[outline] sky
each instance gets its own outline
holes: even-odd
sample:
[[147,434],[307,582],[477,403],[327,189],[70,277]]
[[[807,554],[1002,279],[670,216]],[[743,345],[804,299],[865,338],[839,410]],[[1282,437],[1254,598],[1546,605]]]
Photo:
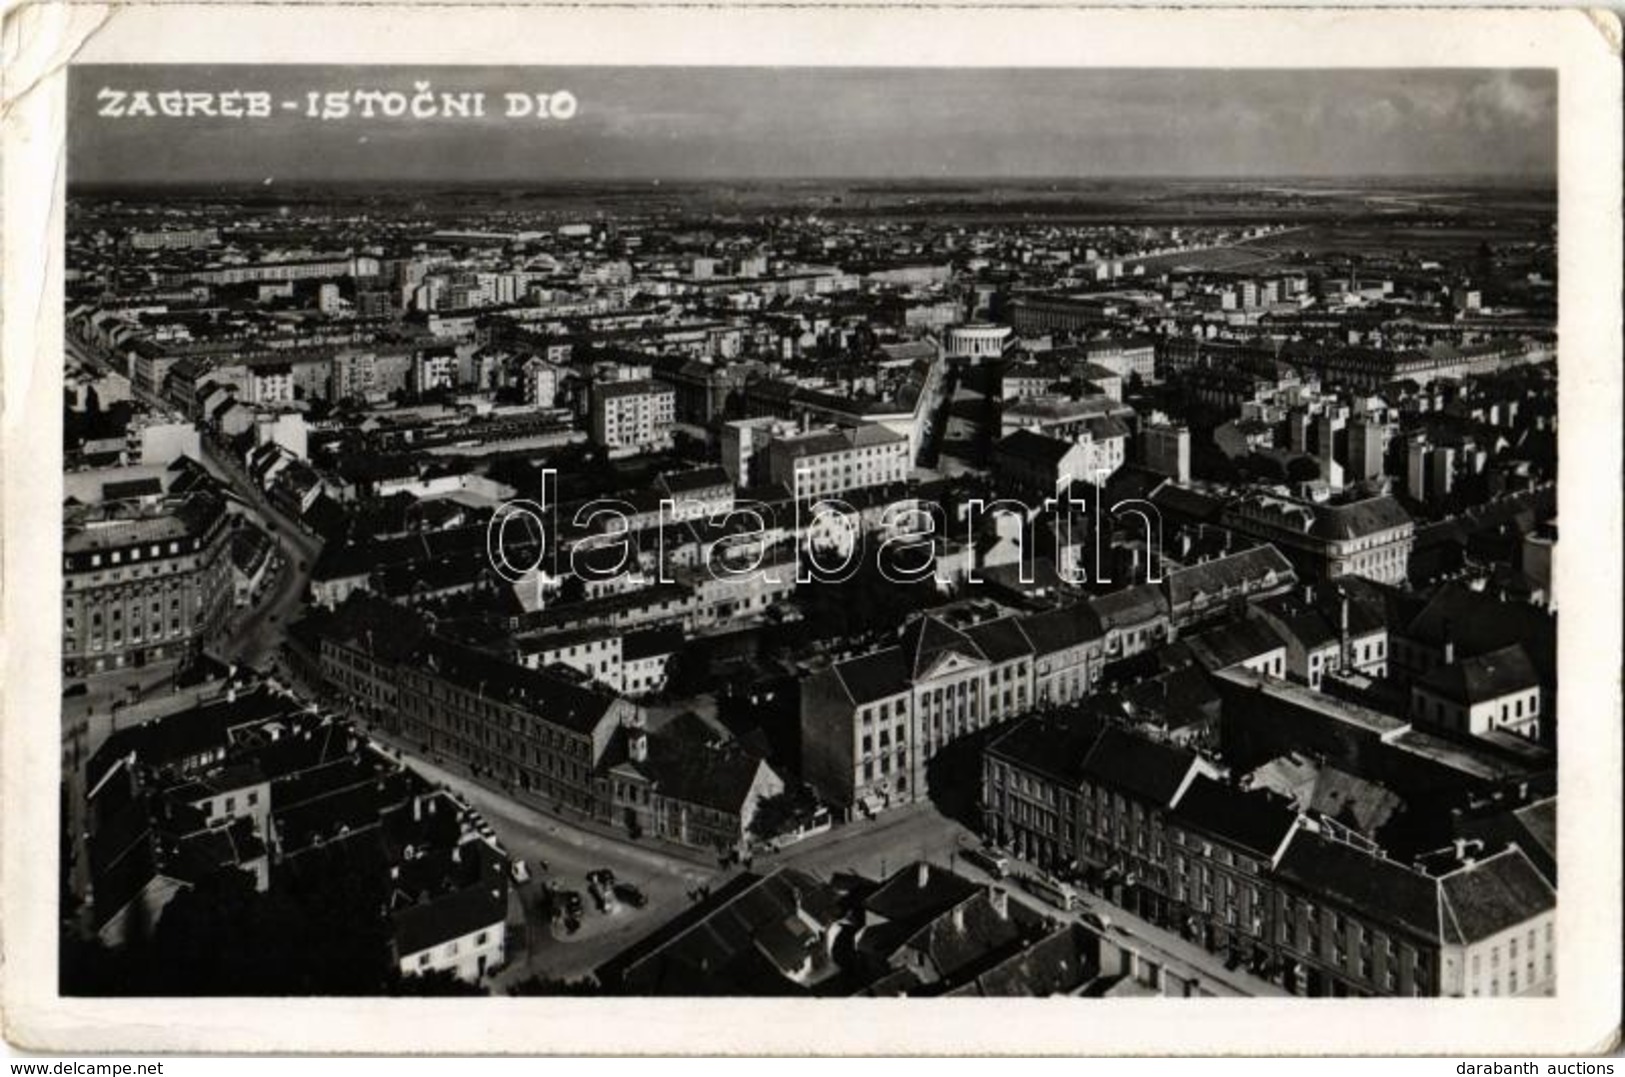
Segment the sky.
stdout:
[[[1383,70],[753,68],[164,66],[75,66],[70,69],[68,178],[71,183],[402,181],[526,181],[875,178],[880,179],[1179,177],[1492,176],[1551,180],[1556,170],[1556,76],[1549,70]],[[484,91],[484,119],[311,119],[302,114],[309,94],[358,89],[410,92],[424,78],[434,91]],[[278,103],[269,119],[102,117],[97,95],[103,90],[264,90]],[[578,107],[569,121],[502,117],[504,92],[569,91]]]

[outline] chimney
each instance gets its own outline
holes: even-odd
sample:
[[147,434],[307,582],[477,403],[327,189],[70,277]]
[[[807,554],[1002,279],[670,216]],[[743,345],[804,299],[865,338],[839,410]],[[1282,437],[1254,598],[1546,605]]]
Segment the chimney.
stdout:
[[413,797],[413,818],[414,822],[420,822],[423,817],[423,798],[420,794]]
[[953,908],[951,913],[953,929],[956,933],[963,933],[965,929],[965,903],[962,902]]
[[1443,665],[1448,666],[1453,665],[1455,660],[1455,647],[1453,639],[1445,638],[1443,650]]
[[628,741],[628,753],[631,761],[639,763],[645,762],[647,758],[647,734],[643,729],[630,731]]
[[1007,920],[1009,916],[1009,900],[1007,890],[1001,887],[990,886],[988,895],[990,904],[998,917],[1002,920]]
[[923,889],[927,887],[930,879],[930,867],[928,863],[922,860],[917,865],[916,879],[918,888]]

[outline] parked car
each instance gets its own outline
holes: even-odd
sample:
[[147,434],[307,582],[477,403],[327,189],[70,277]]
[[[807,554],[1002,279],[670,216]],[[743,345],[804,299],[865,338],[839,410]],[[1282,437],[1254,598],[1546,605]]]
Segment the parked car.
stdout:
[[649,899],[640,888],[630,883],[619,883],[614,885],[613,892],[616,898],[634,908],[641,908],[647,905]]
[[570,890],[558,892],[555,896],[556,908],[561,909],[567,919],[572,918],[580,919],[583,909],[583,903],[581,895],[578,891]]
[[523,884],[531,880],[531,874],[524,858],[514,858],[511,863],[511,876],[514,883]]

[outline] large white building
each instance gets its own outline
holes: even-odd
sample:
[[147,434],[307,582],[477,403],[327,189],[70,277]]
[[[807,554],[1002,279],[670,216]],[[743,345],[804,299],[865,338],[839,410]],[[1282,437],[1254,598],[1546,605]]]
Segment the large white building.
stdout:
[[669,441],[676,416],[676,392],[672,386],[653,380],[636,380],[594,387],[591,401],[591,431],[594,441],[609,449],[635,449],[661,446]]
[[773,439],[767,446],[768,480],[786,485],[800,498],[838,495],[850,490],[906,482],[911,470],[908,437],[878,424],[866,424],[850,428],[832,428]]

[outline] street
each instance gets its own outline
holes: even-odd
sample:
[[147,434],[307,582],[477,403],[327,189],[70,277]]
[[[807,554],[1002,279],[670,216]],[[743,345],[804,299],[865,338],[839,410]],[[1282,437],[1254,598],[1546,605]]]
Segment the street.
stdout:
[[[556,979],[572,979],[587,975],[607,959],[678,914],[691,903],[690,894],[718,882],[725,875],[713,859],[709,864],[579,827],[523,805],[448,766],[431,763],[406,750],[404,757],[412,768],[459,795],[486,819],[511,857],[525,859],[532,879],[514,887],[516,898],[510,902],[510,925],[518,946],[509,952],[509,963],[492,981],[492,991],[502,993],[509,985],[537,974]],[[599,912],[588,894],[585,878],[588,871],[609,868],[618,882],[635,884],[649,899],[640,910],[623,904],[610,913]],[[568,936],[540,910],[539,900],[547,883],[580,893],[584,910],[580,931]],[[394,747],[403,747],[398,741],[374,733],[374,739]]]
[[[962,852],[980,845],[979,839],[965,827],[937,813],[930,803],[916,803],[886,813],[875,820],[853,822],[808,839],[779,853],[758,857],[757,870],[768,870],[779,865],[794,867],[826,879],[836,872],[851,871],[877,880],[921,858],[974,880],[1002,885],[1014,899],[1050,917],[1065,918],[1066,914],[1036,897],[1012,879],[998,880],[964,860]],[[1284,996],[1287,992],[1240,969],[1227,969],[1222,958],[1093,894],[1081,894],[1084,910],[1105,918],[1112,933],[1126,937],[1144,956],[1172,968],[1198,971],[1222,993],[1252,996]],[[1012,873],[1040,874],[1037,869],[1010,857]]]
[[[278,545],[282,564],[263,601],[254,609],[232,612],[228,634],[205,647],[212,657],[226,663],[238,663],[260,668],[279,648],[287,622],[296,616],[306,590],[312,567],[322,548],[321,540],[303,531],[295,520],[267,500],[247,475],[242,464],[219,446],[206,432],[199,431],[204,466],[254,509]],[[124,373],[91,346],[66,333],[63,346],[71,358],[92,367]],[[173,407],[131,383],[131,393],[152,407],[172,412]]]

